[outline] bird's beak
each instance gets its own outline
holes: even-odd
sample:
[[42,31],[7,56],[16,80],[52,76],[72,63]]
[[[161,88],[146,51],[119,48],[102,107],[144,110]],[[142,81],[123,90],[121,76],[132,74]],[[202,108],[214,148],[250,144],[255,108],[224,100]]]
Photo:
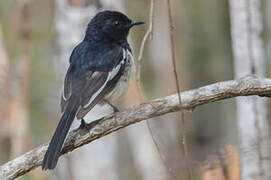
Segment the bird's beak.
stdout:
[[136,25],[140,25],[145,23],[142,21],[132,21],[130,25],[130,28]]

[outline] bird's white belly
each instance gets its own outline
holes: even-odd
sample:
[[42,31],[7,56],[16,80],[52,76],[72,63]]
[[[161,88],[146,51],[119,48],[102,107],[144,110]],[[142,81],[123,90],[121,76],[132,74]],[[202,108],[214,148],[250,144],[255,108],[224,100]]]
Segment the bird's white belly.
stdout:
[[104,99],[108,101],[113,104],[115,104],[119,100],[122,95],[124,95],[131,83],[135,75],[136,70],[135,65],[134,59],[132,55],[129,51],[127,51],[128,53],[127,61],[126,64],[125,69],[122,76],[121,76],[119,80],[112,91],[108,94],[106,95]]

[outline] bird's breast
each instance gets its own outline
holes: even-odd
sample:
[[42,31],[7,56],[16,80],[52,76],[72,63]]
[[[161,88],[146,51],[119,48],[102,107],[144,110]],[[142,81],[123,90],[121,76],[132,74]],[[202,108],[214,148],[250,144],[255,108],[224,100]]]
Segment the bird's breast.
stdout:
[[132,53],[128,50],[126,50],[126,61],[124,70],[122,75],[111,92],[105,96],[104,100],[105,99],[113,104],[115,104],[119,100],[122,95],[124,95],[131,83],[135,75],[136,70],[135,65],[134,59]]

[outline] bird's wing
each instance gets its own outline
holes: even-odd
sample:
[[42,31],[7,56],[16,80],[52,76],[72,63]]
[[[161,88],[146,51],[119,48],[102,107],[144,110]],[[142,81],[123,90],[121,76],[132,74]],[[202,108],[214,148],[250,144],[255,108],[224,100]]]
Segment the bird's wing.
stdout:
[[71,75],[73,67],[74,66],[70,66],[67,71],[64,82],[64,86],[62,91],[61,102],[61,111],[62,113],[65,109],[67,105],[68,99],[70,99],[70,98],[72,94],[72,73]]
[[[101,87],[98,90],[98,88],[94,91],[90,92],[88,90],[84,91],[87,93],[84,93],[84,97],[86,97],[82,103],[82,105],[79,110],[77,114],[77,118],[80,119],[84,117],[92,108],[110,92],[114,88],[124,71],[125,65],[125,60],[123,60],[109,72],[107,74],[107,78],[102,80],[104,83],[98,87]],[[86,86],[86,89],[91,89],[94,84],[90,82],[89,86]],[[96,75],[98,75],[102,72],[98,72],[98,74]]]
[[[68,70],[65,78],[61,101],[61,107],[62,111],[64,111],[69,101],[69,98],[74,94],[80,98],[80,106],[77,112],[77,118],[80,119],[98,103],[106,94],[112,90],[119,79],[124,69],[126,54],[125,50],[121,48],[117,48],[119,49],[114,49],[109,51],[105,54],[103,54],[103,58],[107,58],[103,62],[118,62],[113,65],[109,64],[102,63],[101,66],[109,67],[109,65],[113,67],[106,69],[98,66],[96,62],[95,67],[86,68],[87,65],[83,66],[78,66],[71,64]],[[81,58],[75,54],[74,57]],[[92,64],[87,62],[85,63]]]

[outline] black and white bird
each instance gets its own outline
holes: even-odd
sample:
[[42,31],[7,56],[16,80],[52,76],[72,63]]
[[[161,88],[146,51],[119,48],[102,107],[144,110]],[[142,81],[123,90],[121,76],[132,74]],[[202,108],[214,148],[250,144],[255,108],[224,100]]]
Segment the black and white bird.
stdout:
[[58,125],[48,147],[47,151],[44,157],[42,165],[43,170],[55,168],[63,145],[68,132],[72,123],[75,118],[81,119],[98,103],[109,103],[116,110],[114,104],[127,89],[135,74],[135,65],[131,49],[127,41],[127,38],[129,31],[133,26],[143,24],[143,21],[132,21],[125,15],[119,12],[113,11],[104,11],[99,13],[89,22],[83,41],[74,48],[70,57],[70,65],[67,71],[64,83],[61,102],[61,109],[63,113]]

